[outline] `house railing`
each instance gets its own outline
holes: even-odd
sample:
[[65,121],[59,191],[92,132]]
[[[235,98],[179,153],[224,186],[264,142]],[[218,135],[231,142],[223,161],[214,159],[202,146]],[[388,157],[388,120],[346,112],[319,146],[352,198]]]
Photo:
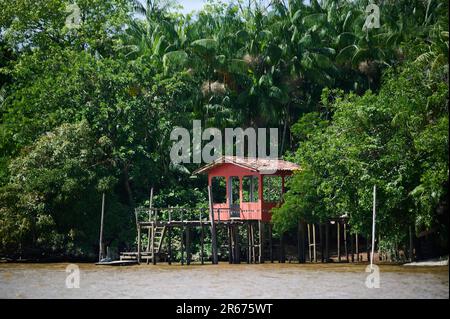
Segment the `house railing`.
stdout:
[[[210,212],[208,208],[188,208],[180,207],[158,208],[139,207],[135,209],[136,223],[159,222],[205,222],[211,220]],[[267,213],[270,211],[266,209],[242,209],[238,207],[227,207],[225,208],[213,208],[214,220],[221,221],[227,220],[252,219],[260,219],[263,213]]]

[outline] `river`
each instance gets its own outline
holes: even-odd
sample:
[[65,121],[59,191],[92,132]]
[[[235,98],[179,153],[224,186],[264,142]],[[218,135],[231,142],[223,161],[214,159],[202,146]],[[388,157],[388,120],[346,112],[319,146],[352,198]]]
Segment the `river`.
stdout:
[[0,298],[220,298],[404,298],[449,298],[449,279],[448,266],[432,267],[406,267],[398,265],[379,265],[379,288],[367,288],[366,277],[371,274],[365,272],[366,265],[358,264],[283,264],[231,265],[224,263],[217,265],[193,265],[187,266],[162,264],[158,265],[143,265],[115,267],[107,266],[97,266],[90,264],[77,264],[79,271],[79,288],[67,288],[67,281],[69,286],[76,286],[76,280],[67,280],[67,275],[73,277],[76,273],[67,273],[66,268],[69,264],[62,263],[46,264],[24,264],[2,263],[0,267]]

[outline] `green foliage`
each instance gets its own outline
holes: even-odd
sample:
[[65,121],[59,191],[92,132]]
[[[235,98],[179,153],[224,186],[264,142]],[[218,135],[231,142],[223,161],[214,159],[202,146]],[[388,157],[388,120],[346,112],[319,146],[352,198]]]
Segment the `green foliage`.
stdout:
[[[311,119],[313,114],[305,115],[296,125],[294,131],[299,132],[300,144],[293,158],[302,166],[302,171],[295,175],[285,198],[285,204],[274,213],[274,224],[281,230],[294,226],[293,221],[300,218],[312,221],[322,221],[345,214],[349,215],[353,230],[365,234],[370,233],[373,184],[377,186],[377,228],[382,238],[397,241],[405,236],[408,225],[414,225],[417,231],[443,226],[439,222],[436,210],[445,199],[448,192],[448,89],[443,79],[448,75],[444,71],[428,77],[428,66],[410,62],[396,72],[389,72],[378,94],[368,92],[360,97],[351,94],[333,101],[334,116],[331,124],[326,127],[324,121]],[[324,92],[326,98],[330,92]]]
[[[90,254],[92,245],[96,242],[98,231],[91,222],[98,219],[99,203],[92,202],[98,195],[97,187],[101,187],[105,190],[114,186],[114,177],[104,175],[107,171],[105,165],[108,155],[102,144],[96,138],[86,121],[73,124],[64,124],[39,138],[29,147],[23,149],[20,155],[10,163],[10,181],[7,186],[0,188],[2,203],[0,212],[2,222],[0,229],[2,236],[1,251],[17,253],[30,248],[29,254],[34,254],[38,251],[76,255]],[[126,209],[111,220],[126,225]],[[115,209],[121,204],[113,201]],[[123,235],[117,240],[126,240]],[[111,229],[118,229],[117,225]]]
[[[367,1],[311,1],[310,5],[299,1],[272,1],[269,7],[264,1],[238,1],[228,4],[211,0],[199,13],[183,15],[173,10],[177,8],[173,1],[83,0],[0,0],[0,254],[58,254],[94,256],[97,246],[101,194],[105,192],[107,199],[105,238],[108,245],[129,249],[134,237],[134,207],[148,204],[149,189],[155,188],[155,206],[206,206],[206,178],[189,176],[197,165],[174,166],[169,162],[170,132],[174,126],[191,127],[192,119],[201,119],[203,127],[278,127],[281,133],[280,153],[301,164],[302,169],[289,183],[284,205],[273,216],[277,229],[290,229],[299,218],[318,221],[348,212],[355,230],[367,232],[371,185],[378,184],[380,195],[380,226],[390,238],[399,238],[404,225],[415,224],[418,231],[440,223],[436,211],[448,189],[447,151],[441,146],[448,144],[446,107],[448,71],[448,3],[444,1],[412,1],[386,2],[380,5],[382,20],[380,29],[363,30]],[[74,3],[80,8],[81,22],[75,29],[66,25],[68,5]]]

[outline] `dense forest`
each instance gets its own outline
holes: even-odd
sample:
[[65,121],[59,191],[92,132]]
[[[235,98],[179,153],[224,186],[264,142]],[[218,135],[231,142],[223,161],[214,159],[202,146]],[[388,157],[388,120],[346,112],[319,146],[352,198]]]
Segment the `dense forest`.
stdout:
[[209,1],[200,12],[182,15],[175,1],[87,0],[0,0],[0,256],[48,256],[95,257],[97,252],[102,192],[106,193],[105,241],[111,247],[123,247],[135,241],[134,207],[148,204],[150,187],[155,189],[154,206],[207,206],[206,177],[190,175],[200,164],[172,165],[170,159],[170,131],[177,126],[191,128],[193,119],[202,120],[202,127],[275,127],[279,129],[279,155],[303,167],[289,182],[283,205],[274,212],[273,222],[278,233],[291,230],[300,218],[316,222],[347,214],[353,231],[370,234],[373,184],[378,188],[378,209],[377,228],[386,250],[405,241],[410,226],[418,233],[433,230],[445,244],[448,240],[448,0],[416,0],[374,1],[379,7],[379,27],[366,27],[368,0],[317,1],[263,0]]

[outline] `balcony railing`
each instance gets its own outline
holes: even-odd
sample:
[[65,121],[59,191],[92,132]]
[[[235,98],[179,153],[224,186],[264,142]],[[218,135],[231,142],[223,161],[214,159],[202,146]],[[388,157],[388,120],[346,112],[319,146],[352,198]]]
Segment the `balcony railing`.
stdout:
[[[135,209],[136,221],[137,223],[158,222],[180,222],[197,221],[202,222],[209,221],[211,217],[208,208],[186,208],[180,207],[158,208],[139,207]],[[220,221],[229,220],[237,220],[241,219],[246,220],[261,219],[262,215],[269,212],[271,210],[263,209],[242,209],[238,207],[227,207],[225,208],[213,208],[214,220]]]

